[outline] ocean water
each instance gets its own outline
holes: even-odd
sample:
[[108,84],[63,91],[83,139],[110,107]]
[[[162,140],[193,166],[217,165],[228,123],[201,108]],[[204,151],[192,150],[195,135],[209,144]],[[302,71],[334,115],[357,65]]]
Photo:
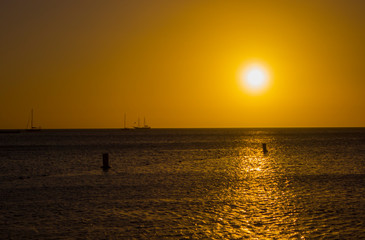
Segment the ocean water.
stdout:
[[[246,239],[365,239],[365,128],[315,128],[311,129],[195,129],[107,130],[45,130],[38,132],[0,133],[0,239]],[[103,153],[109,153],[111,169],[105,172],[101,169]],[[266,142],[269,152],[264,155],[261,144]]]

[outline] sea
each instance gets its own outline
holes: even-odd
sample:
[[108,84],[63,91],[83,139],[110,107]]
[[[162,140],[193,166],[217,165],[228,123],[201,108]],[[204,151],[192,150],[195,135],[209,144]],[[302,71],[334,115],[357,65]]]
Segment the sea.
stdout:
[[[165,129],[125,130],[121,129],[45,130],[37,132],[4,132],[0,134],[0,239],[365,239],[365,128],[243,128],[239,129]],[[104,153],[108,153],[110,169],[102,169]],[[263,150],[264,142],[267,147],[267,154]]]

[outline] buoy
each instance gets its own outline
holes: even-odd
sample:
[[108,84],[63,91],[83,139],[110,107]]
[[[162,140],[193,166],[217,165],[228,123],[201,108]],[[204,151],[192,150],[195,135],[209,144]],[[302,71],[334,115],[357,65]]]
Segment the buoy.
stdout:
[[108,153],[105,153],[101,156],[103,156],[103,166],[100,168],[103,168],[103,170],[108,170],[110,168],[109,163],[109,157]]
[[266,143],[263,143],[262,145],[263,149],[263,153],[267,153],[268,151],[266,147]]

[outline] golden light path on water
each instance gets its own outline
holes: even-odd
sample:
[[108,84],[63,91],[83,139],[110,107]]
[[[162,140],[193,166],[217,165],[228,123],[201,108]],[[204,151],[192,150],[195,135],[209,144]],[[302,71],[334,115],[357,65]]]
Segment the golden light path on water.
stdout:
[[[285,177],[280,174],[280,167],[271,153],[264,154],[260,148],[241,147],[239,157],[227,160],[226,171],[231,173],[229,187],[222,199],[224,203],[216,213],[219,214],[216,232],[227,231],[230,233],[221,237],[227,237],[235,239],[245,238],[258,239],[292,238],[299,239],[304,239],[296,227],[297,217],[294,202],[296,195],[287,188],[288,182]],[[261,146],[261,141],[253,138],[249,145]],[[265,139],[270,143],[274,139]]]

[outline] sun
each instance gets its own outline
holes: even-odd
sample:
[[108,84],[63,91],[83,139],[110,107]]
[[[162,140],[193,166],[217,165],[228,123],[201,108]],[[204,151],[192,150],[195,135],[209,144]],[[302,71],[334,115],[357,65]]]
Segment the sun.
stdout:
[[250,64],[252,65],[245,66],[240,72],[239,81],[241,85],[247,93],[248,92],[254,94],[259,94],[265,92],[268,88],[270,83],[268,70],[263,65],[257,64]]

